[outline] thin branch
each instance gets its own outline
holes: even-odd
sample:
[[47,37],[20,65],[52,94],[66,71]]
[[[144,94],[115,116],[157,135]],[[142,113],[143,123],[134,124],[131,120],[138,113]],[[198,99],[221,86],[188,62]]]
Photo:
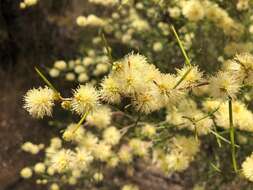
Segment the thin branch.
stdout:
[[174,86],[173,89],[176,89],[181,83],[181,82],[185,81],[184,80],[190,72],[192,69],[192,67],[189,67],[189,68],[179,80]]
[[228,100],[229,110],[229,118],[230,134],[231,148],[231,152],[232,162],[234,170],[237,173],[238,172],[236,159],[235,150],[235,131],[233,123],[233,116],[232,103],[232,99],[230,96]]
[[87,111],[82,117],[78,123],[73,130],[73,133],[75,133],[80,127],[85,120],[87,116],[89,113],[89,111]]
[[41,71],[36,67],[35,66],[35,70],[37,73],[48,86],[58,94],[59,94],[58,90],[55,90],[57,89],[53,86],[51,82],[49,82],[49,81]]
[[[210,130],[210,134],[211,133],[217,137],[218,138],[227,143],[231,145],[232,143],[228,140],[222,136],[218,133],[212,130]],[[239,148],[240,146],[236,144],[234,146]]]
[[173,25],[171,25],[171,30],[172,28],[173,34],[174,34],[176,38],[180,48],[184,56],[186,63],[186,65],[191,66],[192,66],[189,58],[183,46],[182,42],[179,37]]
[[113,58],[111,49],[105,36],[103,32],[101,30],[100,34],[102,39],[103,44],[106,49],[107,57],[108,55],[111,65],[113,62]]

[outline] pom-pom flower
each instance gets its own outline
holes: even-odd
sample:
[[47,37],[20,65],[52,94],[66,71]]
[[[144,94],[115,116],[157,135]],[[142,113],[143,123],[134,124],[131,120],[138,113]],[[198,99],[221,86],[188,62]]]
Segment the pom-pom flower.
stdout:
[[196,66],[194,66],[191,68],[188,66],[184,66],[182,69],[178,70],[177,69],[178,76],[177,76],[179,79],[182,78],[185,73],[190,69],[191,69],[189,73],[186,76],[180,86],[187,87],[193,84],[201,81],[203,73],[198,70],[200,69]]
[[103,133],[103,137],[104,141],[105,142],[110,145],[114,145],[118,144],[121,137],[119,130],[116,130],[118,129],[114,127],[110,127],[106,129],[105,129]]
[[175,76],[168,74],[161,74],[159,77],[154,80],[154,82],[157,87],[159,94],[158,99],[160,104],[164,106],[169,105],[173,105],[179,101],[183,95],[182,92],[174,88],[177,82],[177,78]]
[[111,122],[111,119],[112,113],[109,107],[104,106],[100,106],[99,108],[92,113],[87,116],[87,121],[89,125],[91,125],[95,126],[99,128],[104,128],[108,126]]
[[118,153],[119,158],[121,162],[126,163],[130,163],[132,161],[133,157],[132,153],[131,152],[131,148],[129,146],[123,145],[120,149]]
[[103,99],[106,101],[110,103],[119,103],[120,101],[120,89],[119,85],[115,80],[113,77],[109,76],[103,80],[102,85],[101,83],[102,88],[100,92]]
[[85,148],[84,147],[80,148],[77,148],[75,154],[74,152],[73,161],[72,165],[73,164],[72,168],[79,170],[86,170],[91,162],[93,161],[93,156],[90,154],[92,153]]
[[126,184],[128,185],[124,185],[121,189],[122,190],[139,190],[138,186],[130,184]]
[[20,173],[21,177],[27,179],[32,177],[32,172],[31,168],[26,167],[24,168],[20,171]]
[[53,169],[59,173],[61,173],[65,172],[70,169],[72,163],[74,159],[74,152],[68,149],[62,149],[52,154],[50,158],[51,158],[50,163]]
[[224,72],[220,71],[217,75],[210,78],[210,80],[209,91],[212,97],[217,98],[225,98],[229,96],[233,98],[235,98],[240,88],[240,80],[230,73],[228,72]]
[[201,20],[205,15],[204,9],[201,3],[199,2],[201,1],[195,0],[189,0],[191,1],[187,1],[183,6],[183,10],[182,11],[184,16],[191,21],[196,21],[194,22]]
[[24,108],[29,112],[32,117],[38,118],[42,118],[45,116],[51,116],[52,114],[52,108],[54,105],[54,101],[56,97],[54,91],[46,86],[46,87],[43,88],[41,87],[37,89],[32,89],[28,91],[24,97],[25,105],[24,103]]
[[73,111],[80,115],[84,115],[85,113],[94,111],[97,107],[99,104],[99,100],[98,102],[99,96],[99,95],[95,88],[89,84],[84,85],[86,86],[81,85],[75,90],[74,91],[74,95],[71,105]]
[[71,141],[80,142],[84,136],[84,132],[85,132],[84,128],[81,126],[76,130],[75,131],[77,124],[71,123],[73,124],[68,125],[67,129],[64,131],[63,135],[63,139],[66,141]]
[[155,126],[151,125],[152,124],[147,124],[143,126],[141,130],[141,134],[146,137],[152,137],[156,134],[156,130]]
[[100,142],[93,147],[93,154],[96,159],[102,161],[107,161],[111,156],[112,155],[111,146],[102,141]]
[[147,114],[154,111],[159,109],[160,107],[160,106],[159,102],[157,98],[158,94],[157,91],[153,90],[154,91],[145,91],[142,93],[137,93],[133,99],[133,104],[135,107],[136,111],[145,113]]
[[252,155],[246,158],[246,159],[242,164],[242,174],[249,180],[253,182],[253,153]]

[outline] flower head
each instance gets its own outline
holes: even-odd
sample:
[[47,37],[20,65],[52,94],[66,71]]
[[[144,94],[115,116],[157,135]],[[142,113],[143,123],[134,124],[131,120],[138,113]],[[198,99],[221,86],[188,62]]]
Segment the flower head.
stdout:
[[52,168],[59,173],[61,173],[65,172],[70,169],[71,164],[73,161],[74,157],[74,152],[73,152],[70,150],[64,149],[60,149],[62,150],[57,151],[49,157],[51,158],[50,161]]
[[75,132],[75,129],[77,125],[78,124],[72,123],[71,123],[64,132],[63,135],[63,139],[66,141],[72,141],[79,142],[83,139],[85,131],[83,127],[81,125]]
[[55,95],[54,91],[46,86],[45,88],[40,87],[37,89],[32,89],[28,91],[24,97],[24,101],[25,101],[24,107],[30,114],[31,115],[36,118],[42,118],[45,116],[51,116],[52,114],[52,108],[54,105],[54,100],[56,96]]
[[220,71],[217,75],[210,78],[209,93],[210,91],[211,96],[215,97],[216,98],[225,98],[229,96],[233,98],[235,97],[238,92],[240,88],[240,80],[230,73],[228,72],[224,72]]
[[252,155],[246,158],[246,159],[242,164],[242,174],[249,180],[253,182],[253,153]]
[[32,177],[32,172],[31,168],[27,167],[26,167],[24,168],[20,171],[20,173],[21,177],[27,179]]
[[90,154],[92,153],[85,148],[83,147],[81,148],[77,148],[76,151],[73,156],[73,160],[72,164],[73,164],[72,168],[80,170],[86,170],[91,162],[93,161],[93,156]]
[[121,137],[120,133],[118,129],[114,127],[110,127],[106,129],[105,129],[103,133],[103,138],[105,142],[111,145],[115,145],[118,144]]
[[120,95],[120,89],[119,85],[115,79],[111,76],[109,76],[103,80],[102,85],[101,83],[102,88],[100,92],[101,93],[101,97],[106,101],[110,103],[119,103],[121,98]]
[[112,113],[110,108],[105,106],[100,106],[99,108],[92,113],[87,116],[87,120],[88,124],[93,125],[99,128],[104,128],[108,126],[111,122],[111,119]]
[[187,1],[185,5],[184,3],[183,9],[182,11],[184,16],[191,21],[195,21],[195,22],[202,19],[205,15],[204,9],[201,3],[199,2],[201,1],[195,0],[189,0],[191,1]]
[[99,95],[95,88],[89,84],[85,84],[87,85],[81,85],[75,90],[74,91],[74,95],[73,99],[71,103],[72,109],[74,111],[78,114],[83,115],[88,112],[91,112],[95,110],[99,104],[98,99],[99,99]]

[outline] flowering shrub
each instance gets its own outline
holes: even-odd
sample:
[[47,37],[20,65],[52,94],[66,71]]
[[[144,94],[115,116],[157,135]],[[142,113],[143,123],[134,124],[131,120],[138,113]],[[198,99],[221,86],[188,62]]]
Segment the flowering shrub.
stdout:
[[[91,3],[108,8],[118,7],[118,11],[113,12],[110,18],[104,19],[94,15],[82,16],[77,18],[76,23],[81,27],[97,27],[104,32],[92,39],[93,45],[103,44],[104,50],[98,48],[90,49],[85,57],[69,61],[55,61],[53,68],[49,68],[49,76],[54,77],[64,75],[67,80],[83,83],[77,86],[70,97],[65,97],[54,87],[40,70],[35,69],[47,86],[29,90],[24,97],[24,107],[32,117],[41,118],[53,115],[54,107],[60,105],[62,109],[80,117],[80,122],[64,123],[65,128],[62,132],[61,137],[52,138],[49,146],[37,145],[27,142],[22,146],[22,150],[35,154],[44,148],[45,154],[44,162],[39,162],[33,167],[26,167],[21,172],[22,178],[30,178],[34,170],[38,178],[36,183],[43,184],[50,184],[50,190],[58,189],[65,184],[81,186],[89,188],[94,184],[109,180],[107,173],[124,168],[134,167],[140,159],[146,164],[157,168],[166,175],[185,171],[191,163],[207,157],[205,146],[213,146],[217,149],[224,149],[224,154],[229,154],[229,160],[212,163],[213,158],[209,158],[210,171],[220,172],[225,168],[233,177],[242,176],[249,181],[253,181],[253,157],[249,155],[244,162],[243,146],[247,147],[247,141],[252,138],[250,134],[253,130],[253,114],[248,106],[252,98],[253,72],[253,56],[250,52],[252,45],[248,36],[252,32],[249,25],[251,12],[251,1],[239,1],[234,6],[232,2],[221,6],[215,1],[208,0],[202,1],[197,0],[179,1],[144,1],[136,2],[112,0],[108,1],[90,0]],[[120,58],[114,57],[114,44],[108,45],[114,39],[123,46],[127,46],[135,51]],[[206,61],[202,63],[203,59],[198,51],[201,46],[197,41],[202,38],[206,38],[211,42],[210,47],[205,47],[205,51],[211,52]],[[173,70],[165,66],[169,61],[174,62],[180,60],[180,51],[182,52],[185,62],[184,66]],[[227,11],[232,6],[233,11],[239,11],[249,22],[242,23],[231,17]],[[123,190],[135,190],[140,188],[133,184],[121,184]],[[208,60],[213,60],[220,65],[210,69]],[[220,32],[217,37],[212,35],[208,36],[215,27]],[[103,188],[112,189],[114,184],[105,184]],[[179,30],[179,35],[175,29],[171,24],[175,25]],[[225,35],[228,40],[221,40]],[[137,49],[143,54],[135,53]],[[104,34],[109,35],[106,39]]]

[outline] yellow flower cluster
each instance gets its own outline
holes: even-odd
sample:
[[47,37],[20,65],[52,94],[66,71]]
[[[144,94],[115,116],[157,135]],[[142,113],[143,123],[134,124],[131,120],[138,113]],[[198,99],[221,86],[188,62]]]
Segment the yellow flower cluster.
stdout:
[[[105,50],[101,51],[96,51],[90,50],[87,52],[87,56],[75,60],[71,60],[67,62],[61,60],[55,61],[53,67],[49,69],[49,74],[51,78],[63,77],[67,81],[73,81],[77,80],[80,83],[84,83],[90,81],[94,84],[98,82],[96,79],[108,73],[110,66],[108,58],[105,54]],[[101,38],[96,39],[100,42]]]
[[96,27],[100,27],[106,25],[106,21],[101,18],[100,18],[95,15],[91,14],[91,15],[86,16],[88,17],[82,16],[77,17],[76,22],[78,26],[83,27],[89,26]]
[[199,152],[200,146],[200,142],[195,139],[192,137],[188,138],[183,136],[177,136],[173,138],[172,137],[170,144],[169,143],[168,153],[166,153],[160,150],[157,150],[156,155],[155,161],[159,167],[163,169],[166,172],[172,173],[176,171],[182,171],[188,168],[190,164],[190,162],[194,160],[194,156]]
[[108,7],[113,6],[119,3],[119,1],[117,0],[89,0],[90,4],[91,3],[102,5],[107,7],[108,5]]
[[38,2],[38,0],[25,0],[22,2],[20,2],[20,8],[23,9],[28,8],[28,7],[36,5]]
[[[105,78],[101,85],[102,86],[101,93],[102,98],[106,101],[113,103],[119,103],[122,97],[131,97],[133,105],[138,112],[142,112],[147,114],[154,111],[158,110],[165,106],[173,104],[179,101],[183,96],[187,88],[193,85],[201,80],[202,75],[197,67],[193,67],[191,71],[187,76],[181,86],[180,90],[176,88],[177,82],[182,78],[185,73],[189,68],[185,66],[182,70],[178,70],[178,75],[167,74],[163,74],[156,68],[152,65],[148,63],[145,57],[137,54],[130,54],[124,58],[124,59],[113,64],[113,69],[109,76]],[[142,72],[145,70],[145,73]]]
[[202,120],[201,119],[206,115],[204,112],[197,108],[197,104],[192,100],[190,98],[186,98],[188,99],[183,100],[176,106],[167,109],[167,115],[166,120],[174,125],[175,125],[176,128],[181,129],[185,129],[185,128],[195,133],[195,132],[199,135],[205,135],[209,133],[212,128],[213,124],[212,120],[210,118],[206,118]]
[[[72,98],[64,98],[48,87],[29,90],[25,96],[25,107],[31,115],[40,118],[51,115],[53,107],[56,101],[64,103],[65,108],[82,116],[81,122],[69,124],[63,132],[62,137],[66,142],[71,141],[73,146],[65,148],[60,138],[52,138],[50,144],[45,150],[46,156],[43,162],[36,163],[32,169],[25,169],[20,174],[25,178],[31,177],[33,171],[38,175],[46,174],[52,177],[61,176],[61,181],[70,185],[75,185],[82,176],[89,175],[93,181],[98,182],[103,181],[105,173],[97,170],[96,164],[101,164],[111,169],[116,168],[119,164],[130,165],[136,159],[142,159],[146,161],[153,161],[159,168],[170,173],[183,171],[187,169],[195,158],[200,149],[200,141],[196,137],[213,133],[213,126],[229,129],[229,115],[228,104],[223,102],[230,96],[233,101],[232,109],[234,126],[241,130],[252,132],[253,114],[248,110],[243,102],[235,99],[244,85],[252,86],[251,79],[253,59],[251,54],[238,54],[234,59],[224,62],[222,69],[213,76],[205,76],[197,66],[188,65],[176,70],[175,74],[166,74],[159,71],[154,65],[149,63],[147,58],[139,54],[132,53],[119,60],[112,63],[112,69],[108,76],[102,81],[98,90],[92,84],[79,85],[73,92]],[[166,121],[155,123],[136,120],[132,113],[144,114],[146,115],[156,111],[161,111],[163,107],[167,110]],[[127,101],[131,115],[122,111],[115,111],[117,105],[122,103]],[[179,130],[186,129],[191,131],[192,136],[187,137],[173,134]],[[25,143],[21,149],[34,153],[39,151],[27,149],[36,149],[29,143]],[[59,70],[67,68],[65,62],[59,61],[53,66]],[[162,133],[167,130],[168,135],[171,128],[173,136],[163,138]],[[202,87],[207,86],[203,91],[191,93],[193,89]],[[119,122],[113,117],[118,114],[126,118]],[[193,100],[200,95],[205,100],[198,102]],[[47,183],[46,179],[41,179],[36,183],[43,184]],[[110,102],[110,106],[105,104]],[[211,97],[216,99],[207,99]]]

